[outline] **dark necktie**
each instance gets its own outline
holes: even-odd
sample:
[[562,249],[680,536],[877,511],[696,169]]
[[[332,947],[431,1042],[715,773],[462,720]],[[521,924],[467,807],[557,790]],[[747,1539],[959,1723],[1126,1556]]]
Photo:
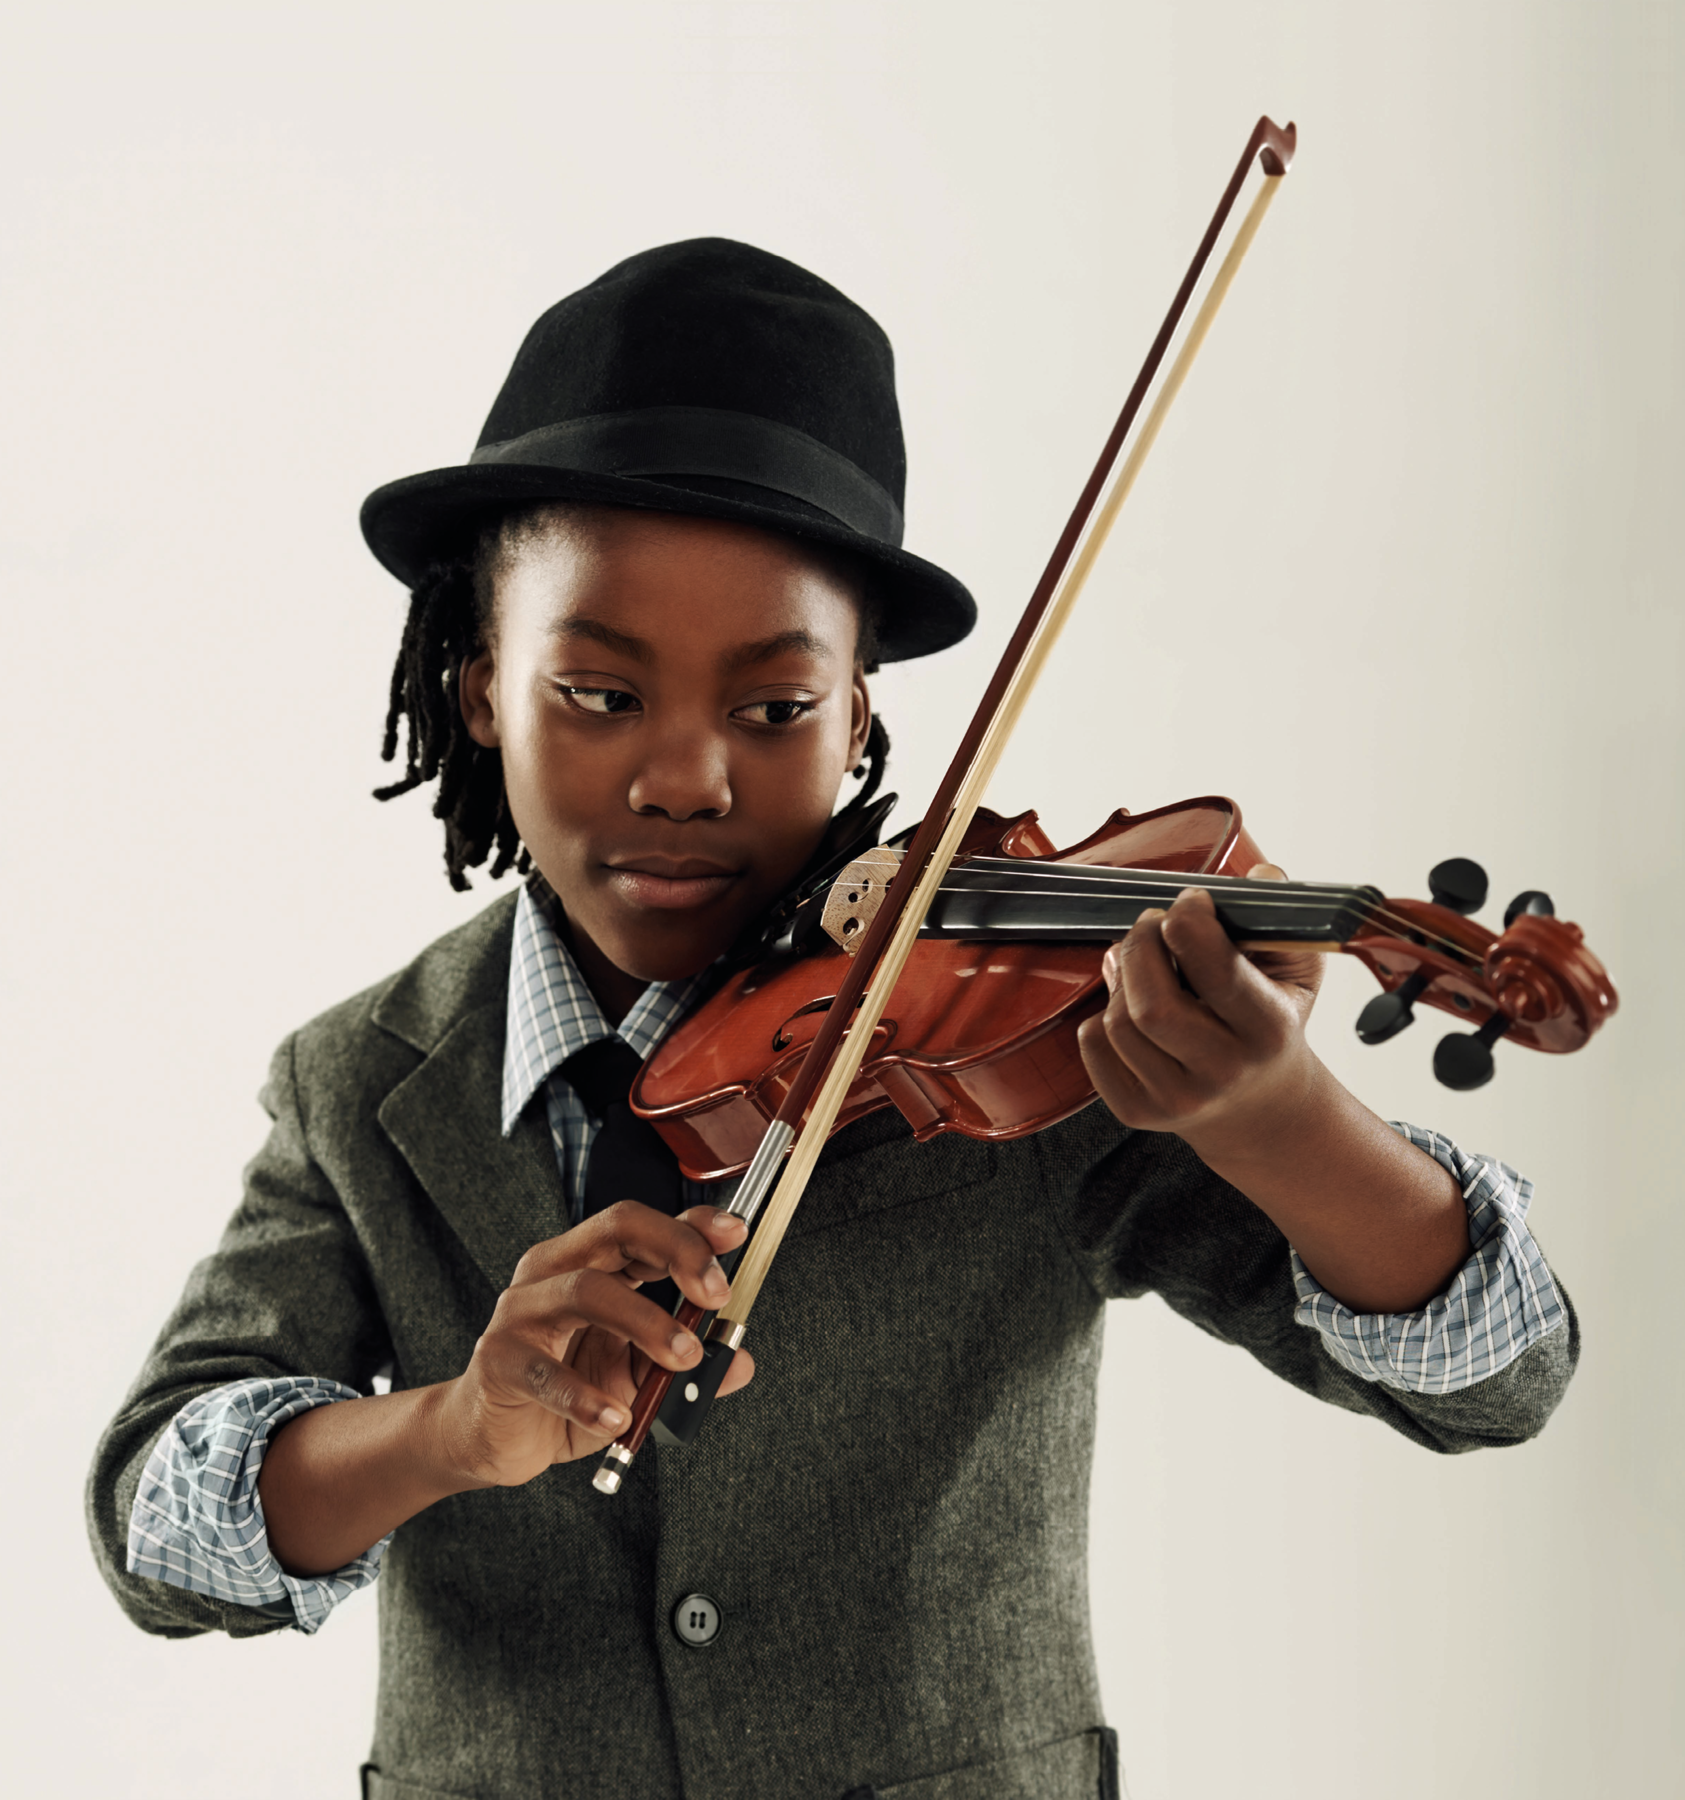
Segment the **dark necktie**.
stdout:
[[674,1216],[682,1209],[682,1186],[677,1160],[652,1126],[632,1113],[628,1101],[631,1084],[642,1063],[637,1054],[618,1037],[598,1041],[568,1057],[560,1070],[599,1125],[587,1161],[582,1217],[589,1217],[620,1200],[630,1198]]

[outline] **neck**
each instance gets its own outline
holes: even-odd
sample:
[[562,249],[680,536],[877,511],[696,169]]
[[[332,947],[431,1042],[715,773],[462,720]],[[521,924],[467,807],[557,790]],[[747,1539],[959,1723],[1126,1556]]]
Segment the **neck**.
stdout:
[[1168,907],[1183,888],[1198,887],[1211,892],[1220,919],[1232,937],[1242,942],[1337,946],[1362,929],[1383,898],[1376,889],[1327,884],[1274,881],[979,856],[950,870],[921,935],[1076,942],[1111,942],[1124,933],[1147,907]]
[[556,911],[560,931],[578,969],[597,1004],[610,1024],[617,1027],[650,984],[622,970],[608,958],[588,935],[569,920],[558,905]]

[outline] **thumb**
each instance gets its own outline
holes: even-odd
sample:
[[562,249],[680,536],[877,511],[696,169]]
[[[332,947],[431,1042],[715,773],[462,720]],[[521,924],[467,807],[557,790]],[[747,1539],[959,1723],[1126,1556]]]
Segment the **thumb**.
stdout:
[[[1325,959],[1319,954],[1282,950],[1249,952],[1248,959],[1264,974],[1281,987],[1299,990],[1303,996],[1302,1009],[1306,1014],[1322,980]],[[1278,865],[1265,861],[1253,865],[1249,872],[1249,879],[1284,882],[1289,878]]]

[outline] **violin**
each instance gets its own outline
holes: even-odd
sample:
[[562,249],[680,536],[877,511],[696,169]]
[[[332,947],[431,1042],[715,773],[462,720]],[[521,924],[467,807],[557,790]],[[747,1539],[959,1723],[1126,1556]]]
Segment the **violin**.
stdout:
[[[686,1444],[700,1429],[824,1145],[835,1130],[877,1107],[896,1106],[922,1140],[944,1131],[1007,1139],[1055,1123],[1094,1097],[1077,1049],[1077,1027],[1104,1005],[1101,957],[1147,906],[1166,905],[1187,885],[1208,888],[1223,926],[1241,947],[1343,950],[1364,960],[1384,988],[1358,1019],[1359,1036],[1380,1043],[1408,1026],[1418,1000],[1476,1025],[1442,1040],[1434,1059],[1441,1081],[1467,1089],[1489,1080],[1498,1037],[1552,1053],[1578,1049],[1616,1008],[1615,990],[1575,926],[1557,920],[1545,894],[1519,895],[1496,934],[1467,917],[1485,901],[1485,875],[1465,858],[1440,864],[1430,877],[1431,900],[1388,899],[1375,888],[1252,879],[1261,858],[1232,801],[1206,797],[1133,817],[1119,810],[1089,839],[1058,853],[1029,812],[1007,820],[980,807],[990,777],[1297,151],[1297,130],[1263,117],[1254,127],[1162,323],[924,818],[906,842],[856,847],[843,867],[825,867],[773,924],[768,956],[736,970],[640,1071],[630,1098],[698,1179],[740,1175],[728,1208],[752,1227],[717,1317],[685,1300],[674,1317],[705,1340],[703,1359],[677,1387],[671,1371],[652,1365],[640,1385],[627,1430],[605,1452],[592,1485],[616,1494],[646,1437]],[[1169,363],[1165,360],[1252,172],[1263,176]]]
[[[1231,799],[1204,796],[1134,816],[1120,809],[1081,843],[1056,851],[1031,810],[1009,819],[979,808],[831,1126],[833,1132],[875,1110],[895,1106],[921,1142],[949,1130],[978,1139],[1014,1139],[1067,1119],[1096,1097],[1078,1048],[1077,1027],[1107,1004],[1100,959],[1149,906],[1168,906],[1189,885],[1211,891],[1219,920],[1241,948],[1340,951],[1362,960],[1384,988],[1358,1017],[1359,1039],[1376,1045],[1406,1029],[1419,1002],[1477,1027],[1443,1037],[1433,1057],[1436,1076],[1452,1089],[1476,1089],[1492,1077],[1497,1038],[1554,1054],[1578,1050],[1618,1007],[1614,986],[1577,926],[1556,918],[1549,896],[1531,889],[1511,902],[1499,934],[1467,917],[1486,902],[1485,874],[1468,858],[1440,863],[1428,878],[1432,900],[1386,898],[1374,887],[1248,878],[1264,859]],[[661,1133],[690,1179],[707,1182],[742,1174],[788,1095],[857,946],[901,870],[901,850],[878,845],[794,896],[772,957],[735,973],[664,1041],[633,1082],[631,1105]]]

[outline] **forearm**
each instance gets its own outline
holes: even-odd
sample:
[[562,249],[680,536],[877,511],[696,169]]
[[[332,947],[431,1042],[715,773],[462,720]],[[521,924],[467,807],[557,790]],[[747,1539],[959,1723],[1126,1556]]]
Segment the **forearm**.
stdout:
[[1344,1088],[1318,1060],[1308,1057],[1303,1079],[1285,1102],[1271,1109],[1268,1126],[1239,1131],[1223,1124],[1182,1133],[1201,1160],[1260,1207],[1286,1236],[1313,1277],[1335,1297],[1359,1313],[1415,1311],[1443,1289],[1470,1255],[1468,1215],[1460,1188],[1446,1169],[1399,1136]]
[[258,1484],[270,1550],[289,1575],[320,1575],[341,1568],[417,1513],[446,1496],[484,1484],[450,1463],[441,1426],[441,1405],[452,1383],[342,1402],[304,1412],[277,1431],[265,1455]]

